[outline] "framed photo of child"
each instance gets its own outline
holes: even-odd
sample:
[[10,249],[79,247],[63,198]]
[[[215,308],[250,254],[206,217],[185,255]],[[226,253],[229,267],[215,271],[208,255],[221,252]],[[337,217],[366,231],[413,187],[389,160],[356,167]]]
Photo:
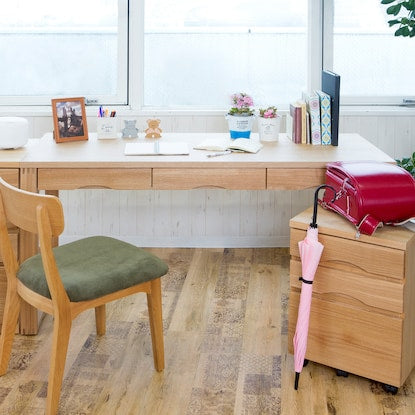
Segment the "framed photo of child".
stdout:
[[52,110],[54,129],[54,138],[57,143],[75,141],[88,140],[88,135],[87,122],[85,108],[85,101],[83,97],[77,97],[73,98],[64,98],[52,99]]

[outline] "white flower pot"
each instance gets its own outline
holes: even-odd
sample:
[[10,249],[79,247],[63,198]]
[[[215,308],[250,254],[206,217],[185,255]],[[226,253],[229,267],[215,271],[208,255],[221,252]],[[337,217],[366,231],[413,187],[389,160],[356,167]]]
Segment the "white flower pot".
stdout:
[[273,118],[268,118],[258,117],[258,129],[259,137],[260,141],[271,142],[279,141],[278,140],[280,129],[280,124],[281,120],[280,116]]
[[228,121],[229,131],[230,129],[230,135],[232,139],[241,138],[245,138],[249,139],[253,124],[254,116],[241,116],[231,115],[227,114],[225,117]]

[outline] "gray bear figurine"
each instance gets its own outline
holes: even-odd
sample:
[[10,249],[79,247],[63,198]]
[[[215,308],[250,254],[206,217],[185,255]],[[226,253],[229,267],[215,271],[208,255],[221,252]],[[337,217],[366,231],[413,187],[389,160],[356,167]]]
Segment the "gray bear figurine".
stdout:
[[125,127],[122,130],[122,138],[137,138],[138,134],[138,128],[135,127],[136,121],[137,120],[124,120]]

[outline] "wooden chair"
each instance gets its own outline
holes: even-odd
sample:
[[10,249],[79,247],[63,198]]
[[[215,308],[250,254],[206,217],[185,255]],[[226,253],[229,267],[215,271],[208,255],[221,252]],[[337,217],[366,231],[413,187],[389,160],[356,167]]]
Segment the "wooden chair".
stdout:
[[[84,310],[95,308],[96,330],[98,335],[105,335],[105,303],[139,292],[146,292],[147,298],[155,370],[160,371],[164,370],[164,355],[160,277],[167,273],[168,267],[162,260],[147,252],[130,244],[112,238],[100,236],[86,238],[54,248],[52,241],[64,231],[64,217],[61,202],[57,197],[32,193],[15,188],[0,178],[0,250],[7,277],[7,288],[2,329],[0,339],[0,376],[6,373],[19,314],[22,299],[33,306],[53,316],[54,324],[46,407],[46,414],[55,414],[58,408],[72,320]],[[23,230],[37,234],[39,239],[40,253],[26,260],[19,266],[8,235],[8,227],[10,223]]]

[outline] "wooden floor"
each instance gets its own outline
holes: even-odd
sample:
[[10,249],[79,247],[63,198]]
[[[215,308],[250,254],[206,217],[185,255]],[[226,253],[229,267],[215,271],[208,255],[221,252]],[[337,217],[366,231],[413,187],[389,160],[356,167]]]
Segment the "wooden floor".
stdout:
[[[93,312],[84,313],[74,322],[60,404],[60,414],[141,414],[145,415],[234,414],[269,414],[364,415],[383,414],[394,415],[415,414],[415,372],[395,396],[385,393],[377,383],[351,375],[347,378],[337,377],[333,369],[310,362],[303,370],[298,391],[293,390],[293,357],[287,353],[288,249],[151,249],[169,263],[170,270],[163,280],[163,296],[166,366],[164,373],[154,372],[146,308],[145,295],[138,295],[110,304],[107,309],[107,335],[96,337]],[[37,336],[17,336],[8,373],[0,379],[0,414],[42,414],[44,409],[52,322],[46,315]]]

